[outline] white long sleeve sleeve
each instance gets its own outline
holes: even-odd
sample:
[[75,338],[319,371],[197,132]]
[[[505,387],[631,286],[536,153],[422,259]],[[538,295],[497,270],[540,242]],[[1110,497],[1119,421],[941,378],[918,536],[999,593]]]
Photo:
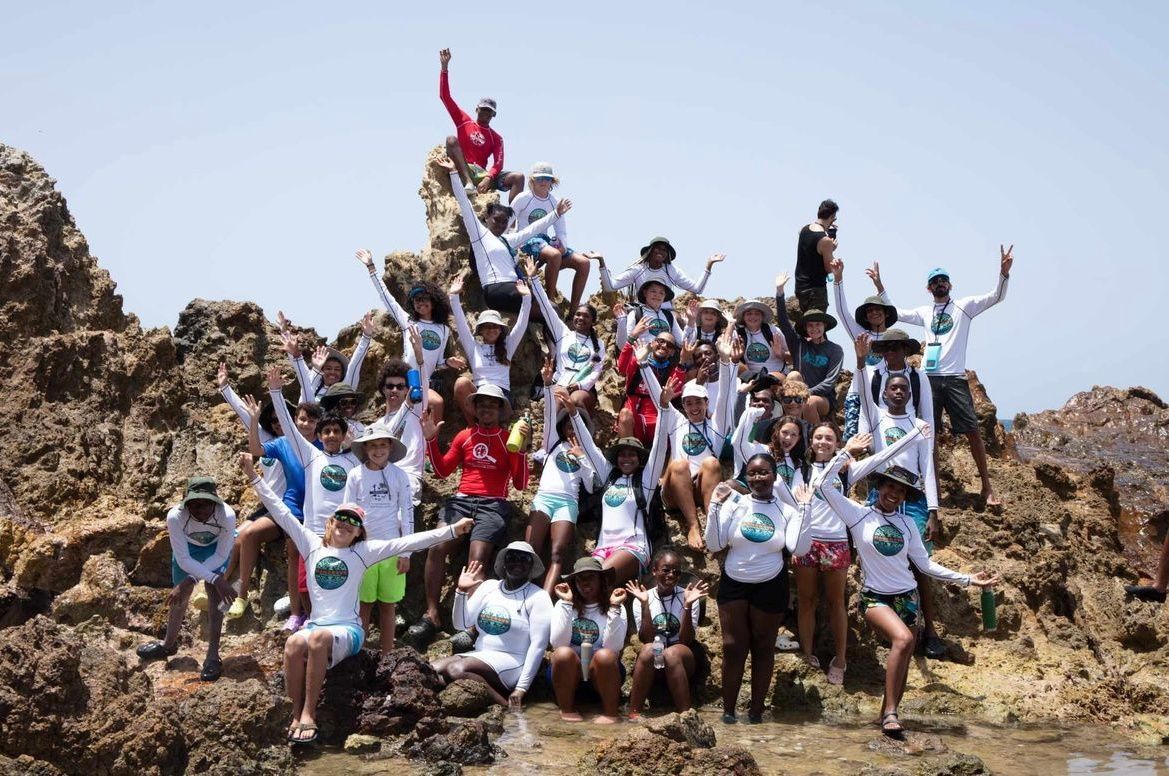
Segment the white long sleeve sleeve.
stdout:
[[360,377],[360,372],[371,342],[371,338],[363,333],[360,337],[354,352],[350,358],[345,377],[345,382],[354,388],[358,385]]
[[552,613],[552,604],[548,594],[541,590],[532,599],[532,607],[529,613],[529,628],[530,640],[524,662],[524,668],[515,688],[526,692],[530,687],[543,660],[549,641]]
[[527,330],[532,303],[530,294],[521,297],[521,304],[516,320],[509,329],[506,338],[506,345],[507,355],[510,360],[518,348]]

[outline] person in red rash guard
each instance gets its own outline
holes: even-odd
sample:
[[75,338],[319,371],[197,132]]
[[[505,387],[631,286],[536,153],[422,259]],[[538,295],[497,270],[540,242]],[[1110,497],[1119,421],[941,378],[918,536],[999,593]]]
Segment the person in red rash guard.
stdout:
[[[440,524],[452,524],[465,517],[474,518],[474,526],[470,534],[468,562],[479,561],[481,579],[490,566],[494,547],[505,544],[511,507],[507,499],[510,485],[521,491],[527,487],[529,475],[527,450],[510,453],[506,447],[508,431],[502,424],[512,410],[501,388],[485,383],[471,396],[477,423],[457,433],[447,450],[442,450],[437,438],[442,422],[436,424],[428,412],[423,415],[422,428],[426,441],[428,457],[437,478],[447,478],[460,466],[462,470],[457,493],[445,501],[439,517]],[[434,636],[440,622],[439,603],[447,556],[455,549],[457,539],[431,546],[427,556],[424,576],[427,613],[407,632],[407,640],[417,648],[423,648]]]
[[618,437],[635,437],[648,446],[651,442],[658,417],[657,404],[658,394],[651,395],[649,389],[641,379],[639,368],[641,362],[647,360],[658,376],[660,385],[662,380],[668,381],[671,376],[676,375],[682,380],[686,379],[685,370],[678,363],[678,345],[670,332],[662,332],[650,342],[635,349],[635,343],[643,323],[648,325],[650,318],[642,318],[634,328],[618,356],[617,367],[626,380],[626,399],[616,421],[616,432]]
[[[497,111],[496,101],[492,98],[482,98],[476,106],[476,117],[473,118],[459,107],[450,94],[448,70],[451,53],[449,48],[440,50],[440,70],[439,96],[456,126],[456,134],[446,138],[446,153],[454,163],[469,194],[473,189],[483,194],[495,189],[508,193],[509,203],[522,192],[524,185],[523,173],[503,171],[504,155],[503,138],[489,126]],[[488,166],[488,159],[493,159],[493,165]]]

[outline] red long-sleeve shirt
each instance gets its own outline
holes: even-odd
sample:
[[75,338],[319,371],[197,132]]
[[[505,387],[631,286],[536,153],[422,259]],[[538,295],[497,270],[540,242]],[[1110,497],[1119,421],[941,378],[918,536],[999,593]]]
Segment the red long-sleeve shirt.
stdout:
[[[450,95],[448,73],[441,70],[439,96],[456,126],[456,134],[465,160],[486,170],[493,178],[499,174],[503,167],[504,159],[504,146],[502,137],[491,128],[480,125],[475,119],[460,108]],[[494,157],[493,165],[488,168],[488,159]]]
[[509,481],[518,490],[526,489],[529,476],[527,452],[510,453],[506,448],[507,429],[499,427],[488,430],[476,424],[457,433],[446,452],[441,451],[436,438],[427,442],[427,452],[436,476],[444,479],[461,466],[462,472],[457,492],[469,495],[507,499]]

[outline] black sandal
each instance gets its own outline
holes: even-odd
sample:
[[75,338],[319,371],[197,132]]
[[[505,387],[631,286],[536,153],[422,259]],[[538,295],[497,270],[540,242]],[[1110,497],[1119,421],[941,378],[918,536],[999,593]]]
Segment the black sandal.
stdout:
[[[315,724],[306,724],[298,723],[290,734],[288,740],[294,745],[310,745],[316,743],[318,736],[318,726]],[[300,738],[296,736],[306,731],[311,731],[312,735],[307,738]]]
[[404,640],[416,649],[423,650],[433,641],[437,630],[437,625],[433,622],[424,614],[418,622],[410,627],[405,634]]
[[899,720],[897,712],[890,712],[883,715],[880,723],[883,735],[887,737],[899,740],[903,739],[905,731]]
[[222,670],[222,660],[210,658],[204,661],[199,677],[201,681],[210,682],[216,681],[221,676]]
[[160,641],[153,641],[138,647],[136,651],[137,656],[142,659],[148,661],[163,659],[173,656],[177,653],[177,647],[166,647],[164,643]]

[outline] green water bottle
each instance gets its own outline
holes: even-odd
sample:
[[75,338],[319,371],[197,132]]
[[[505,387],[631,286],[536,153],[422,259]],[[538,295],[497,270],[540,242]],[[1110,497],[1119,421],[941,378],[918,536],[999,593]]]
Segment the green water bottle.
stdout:
[[995,596],[992,588],[988,587],[983,587],[981,594],[981,606],[983,627],[985,631],[990,632],[995,631],[997,627],[997,617]]

